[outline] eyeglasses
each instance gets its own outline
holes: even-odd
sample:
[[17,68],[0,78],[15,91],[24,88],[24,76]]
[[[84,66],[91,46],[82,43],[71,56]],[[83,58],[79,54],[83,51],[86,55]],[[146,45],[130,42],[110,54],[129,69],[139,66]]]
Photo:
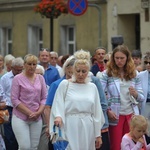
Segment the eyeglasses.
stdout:
[[56,60],[59,58],[57,57],[50,57],[51,59]]
[[144,61],[145,66],[146,65],[149,64],[150,66],[150,62],[146,61]]
[[105,65],[109,60],[105,59],[104,60]]
[[49,52],[49,49],[47,48],[41,48],[40,51],[44,51],[45,50]]

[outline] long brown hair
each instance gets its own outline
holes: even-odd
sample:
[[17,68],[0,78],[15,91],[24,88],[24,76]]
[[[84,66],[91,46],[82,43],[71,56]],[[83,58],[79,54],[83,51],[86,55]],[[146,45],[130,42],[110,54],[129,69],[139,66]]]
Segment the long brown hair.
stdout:
[[119,45],[114,49],[109,62],[108,61],[107,69],[107,73],[109,77],[119,77],[119,78],[121,77],[119,72],[119,68],[116,64],[114,58],[115,53],[117,52],[121,52],[126,55],[127,58],[126,63],[124,67],[124,79],[127,81],[135,77],[136,76],[136,72],[134,63],[131,56],[131,52],[129,50],[127,46],[123,45]]

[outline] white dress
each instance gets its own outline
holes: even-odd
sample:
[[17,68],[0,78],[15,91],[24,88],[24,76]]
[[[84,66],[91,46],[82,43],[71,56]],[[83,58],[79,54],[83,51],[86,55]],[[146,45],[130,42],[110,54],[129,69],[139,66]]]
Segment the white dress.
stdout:
[[95,150],[95,141],[96,137],[100,136],[100,131],[105,121],[100,103],[100,100],[97,88],[94,84],[90,82],[85,84],[81,84],[69,82],[67,80],[63,80],[58,87],[58,88],[55,95],[51,112],[50,121],[50,134],[53,130],[52,128],[53,126],[55,117],[59,116],[61,117],[63,122],[62,131],[62,136],[69,141],[69,145],[67,149],[70,150]]

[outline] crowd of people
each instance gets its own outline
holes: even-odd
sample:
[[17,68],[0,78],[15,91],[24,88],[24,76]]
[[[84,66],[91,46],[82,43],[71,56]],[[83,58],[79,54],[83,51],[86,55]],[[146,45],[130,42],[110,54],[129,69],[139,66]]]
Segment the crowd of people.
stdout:
[[52,136],[53,132],[53,126],[55,125],[61,128],[63,138],[70,142],[66,150],[142,150],[150,150],[150,64],[150,50],[142,55],[141,51],[137,50],[130,51],[126,45],[119,45],[114,48],[112,52],[107,52],[106,48],[102,47],[97,47],[93,56],[86,50],[78,50],[72,55],[59,56],[57,52],[51,52],[46,48],[41,49],[38,56],[31,54],[27,54],[24,58],[20,57],[15,57],[10,54],[4,57],[0,55],[0,109],[7,109],[9,112],[9,122],[0,125],[0,150],[49,150],[48,143]]

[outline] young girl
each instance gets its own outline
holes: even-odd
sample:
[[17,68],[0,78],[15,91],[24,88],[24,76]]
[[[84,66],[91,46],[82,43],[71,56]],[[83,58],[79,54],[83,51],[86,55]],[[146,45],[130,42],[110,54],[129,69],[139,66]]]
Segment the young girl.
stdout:
[[145,139],[146,130],[147,132],[148,123],[145,117],[141,115],[135,115],[133,116],[132,117],[130,123],[130,132],[124,135],[122,139],[121,146],[121,150],[150,150],[150,143],[148,146]]

